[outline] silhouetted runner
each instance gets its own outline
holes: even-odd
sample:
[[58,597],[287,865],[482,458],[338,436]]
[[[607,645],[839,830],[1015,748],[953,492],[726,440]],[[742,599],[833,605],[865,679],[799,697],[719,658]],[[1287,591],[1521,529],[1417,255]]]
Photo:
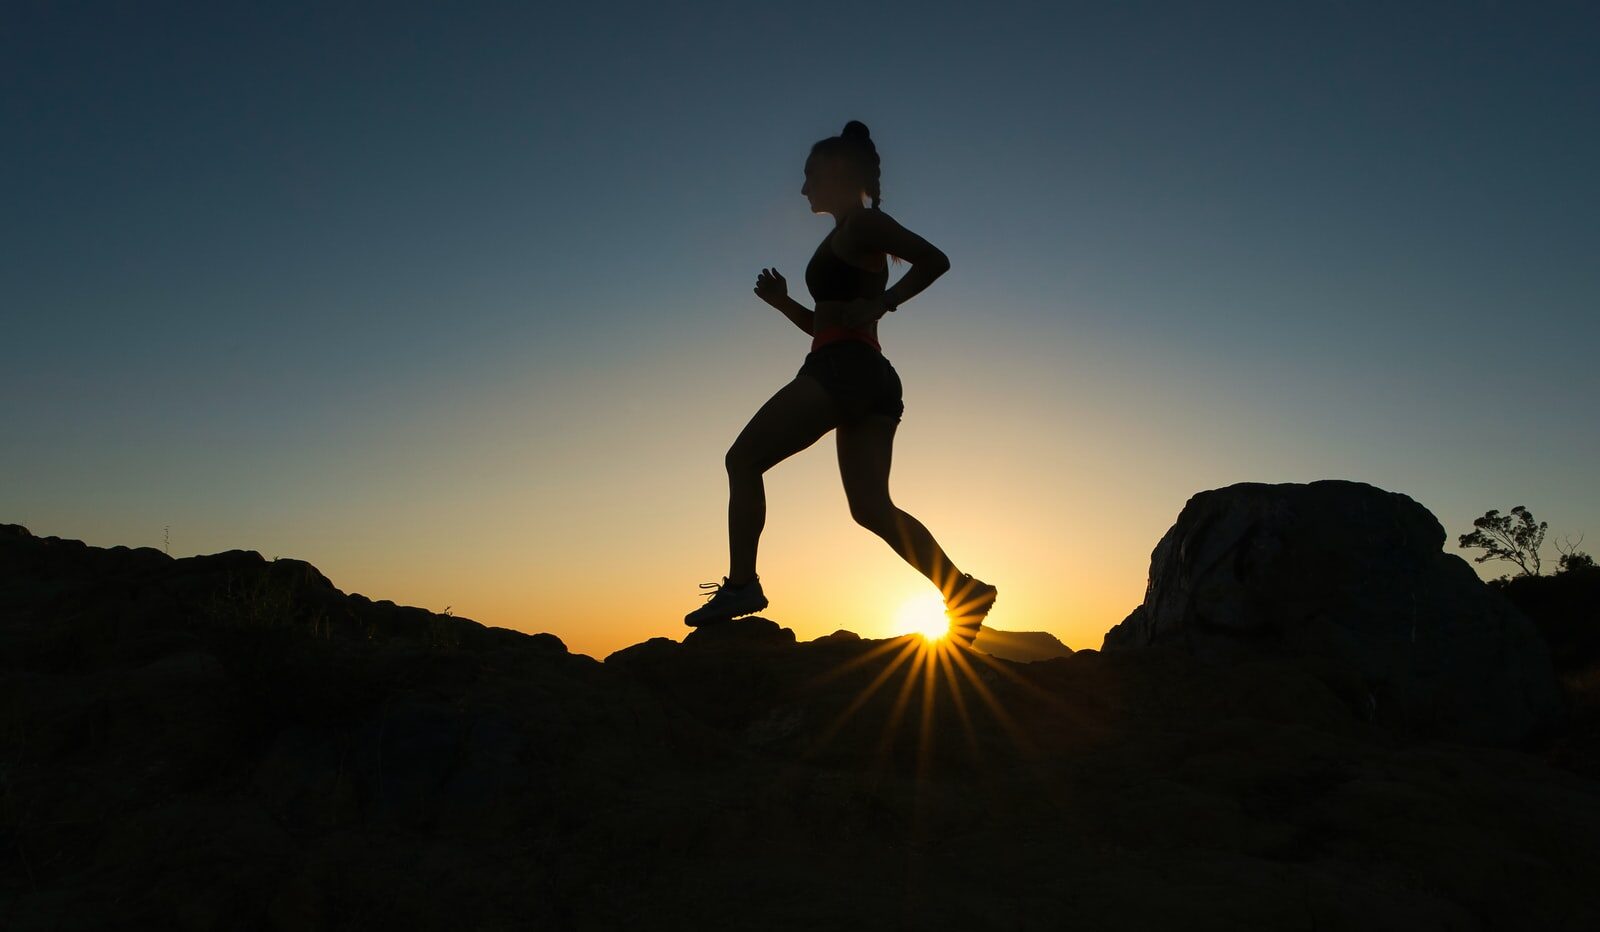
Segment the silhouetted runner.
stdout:
[[[786,282],[775,268],[762,269],[753,291],[812,338],[811,349],[794,378],[779,390],[752,416],[724,457],[730,485],[729,516],[730,573],[717,582],[702,583],[711,598],[684,618],[691,627],[761,611],[768,605],[756,569],[757,547],[766,516],[763,472],[836,428],[838,460],[852,518],[879,536],[941,590],[954,641],[969,647],[997,595],[997,588],[958,570],[924,525],[894,504],[887,489],[893,442],[904,408],[900,378],[877,341],[877,319],[922,291],[951,266],[943,252],[880,210],[880,158],[863,122],[851,120],[840,134],[815,143],[806,161],[802,191],[814,213],[830,213],[836,222],[805,268],[805,283],[817,305],[814,312],[788,296]],[[913,267],[887,291],[887,256],[910,259]]]

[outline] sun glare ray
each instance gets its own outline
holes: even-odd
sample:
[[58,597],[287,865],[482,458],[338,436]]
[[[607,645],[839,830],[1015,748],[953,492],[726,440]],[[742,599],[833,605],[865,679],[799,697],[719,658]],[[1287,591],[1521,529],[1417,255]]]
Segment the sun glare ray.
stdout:
[[969,748],[973,756],[980,761],[984,759],[978,746],[976,734],[961,686],[960,679],[956,674],[950,656],[951,650],[940,650],[937,655],[943,671],[943,678],[948,684],[949,690]]
[[933,749],[934,733],[933,727],[936,705],[936,688],[938,681],[938,656],[944,649],[946,645],[936,640],[924,645],[923,653],[925,659],[924,684],[918,745],[918,762],[917,766],[919,778],[925,776],[928,771]]
[[[936,593],[923,593],[906,600],[894,615],[894,629],[905,632],[875,645],[809,679],[809,686],[819,686],[876,661],[882,663],[869,682],[853,695],[847,705],[809,743],[804,754],[814,754],[836,738],[847,725],[897,674],[903,674],[883,719],[881,729],[874,744],[874,768],[881,767],[894,757],[894,748],[902,726],[910,724],[908,714],[915,703],[918,719],[915,729],[915,769],[920,779],[930,771],[936,745],[941,686],[948,690],[967,750],[979,761],[983,758],[973,706],[964,689],[969,686],[1016,748],[1025,751],[1033,750],[1033,742],[985,681],[985,667],[1027,691],[1031,696],[1052,698],[1045,689],[999,660],[956,644],[948,636],[950,619],[943,599]],[[913,702],[920,681],[921,696]]]
[[952,652],[951,656],[965,677],[1019,749],[1033,750],[1033,743],[1026,733],[1010,715],[977,673],[962,652]]
[[1014,670],[1007,662],[991,656],[983,652],[975,651],[974,656],[980,662],[1024,688],[1030,695],[1047,702],[1056,703],[1060,701],[1059,697]]
[[[914,639],[908,639],[903,642],[901,652],[889,661],[870,683],[859,692],[848,706],[808,746],[806,754],[813,753],[834,737],[844,726],[852,715],[867,703],[875,692],[893,675],[894,671],[914,656],[918,645]],[[876,649],[873,653],[883,653]],[[889,645],[896,643],[891,641]]]
[[812,688],[823,685],[851,670],[868,663],[883,654],[898,648],[914,649],[914,642],[904,643],[897,637],[878,644],[859,655],[828,669],[809,680],[806,685]]
[[914,659],[886,720],[878,743],[877,752],[880,763],[887,756],[892,745],[894,735],[907,707],[910,695],[914,689],[923,666],[922,661],[928,649],[927,645],[914,642],[915,646],[913,650]]

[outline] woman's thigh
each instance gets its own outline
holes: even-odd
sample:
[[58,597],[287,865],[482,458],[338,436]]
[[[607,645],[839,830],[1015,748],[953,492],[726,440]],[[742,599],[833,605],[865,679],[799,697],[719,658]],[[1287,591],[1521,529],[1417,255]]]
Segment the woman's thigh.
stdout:
[[894,439],[899,420],[893,416],[882,413],[869,413],[850,424],[840,425],[836,436],[838,459],[842,481],[852,514],[859,520],[871,518],[892,507],[889,491],[889,479]]
[[810,446],[838,424],[839,414],[835,401],[820,381],[807,374],[799,374],[777,391],[756,411],[730,447],[725,458],[729,468],[756,468],[764,472],[784,459]]

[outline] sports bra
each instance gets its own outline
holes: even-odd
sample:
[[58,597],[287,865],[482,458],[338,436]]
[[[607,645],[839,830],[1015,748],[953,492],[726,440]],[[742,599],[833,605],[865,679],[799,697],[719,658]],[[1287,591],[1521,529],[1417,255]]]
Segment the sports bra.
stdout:
[[[822,241],[805,269],[805,282],[814,301],[847,300],[883,294],[888,277],[887,266],[882,270],[867,270],[845,261],[834,252],[831,245],[836,226]],[[851,339],[868,343],[881,352],[881,346],[869,331],[847,329],[841,326],[830,326],[815,333],[811,348],[815,349],[838,340]]]

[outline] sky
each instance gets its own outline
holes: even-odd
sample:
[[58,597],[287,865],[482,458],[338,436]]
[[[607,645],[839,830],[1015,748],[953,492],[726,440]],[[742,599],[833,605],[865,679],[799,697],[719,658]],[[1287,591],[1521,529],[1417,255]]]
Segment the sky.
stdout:
[[[587,3],[564,11],[547,4],[35,3],[0,4],[0,333],[0,521],[92,544],[165,547],[174,557],[239,549],[312,561],[341,589],[525,631],[548,631],[596,658],[647,637],[682,637],[682,618],[728,570],[724,453],[750,416],[799,369],[810,339],[750,291],[761,268],[775,266],[804,304],[803,264],[833,223],[799,194],[809,146],[857,118],[869,126],[882,160],[882,209],[949,255],[951,270],[880,323],[879,337],[905,388],[889,487],[897,505],[925,523],[960,568],[999,586],[993,628],[1051,631],[1073,648],[1091,648],[1142,599],[1151,551],[1191,494],[1241,481],[1357,480],[1412,496],[1439,517],[1451,553],[1476,516],[1523,503],[1550,526],[1545,560],[1564,537],[1599,546],[1600,334],[1600,9],[1591,3]],[[758,563],[771,617],[806,640],[843,627],[876,638],[904,632],[905,606],[938,599],[931,584],[849,516],[830,434],[765,474],[768,510]]]

